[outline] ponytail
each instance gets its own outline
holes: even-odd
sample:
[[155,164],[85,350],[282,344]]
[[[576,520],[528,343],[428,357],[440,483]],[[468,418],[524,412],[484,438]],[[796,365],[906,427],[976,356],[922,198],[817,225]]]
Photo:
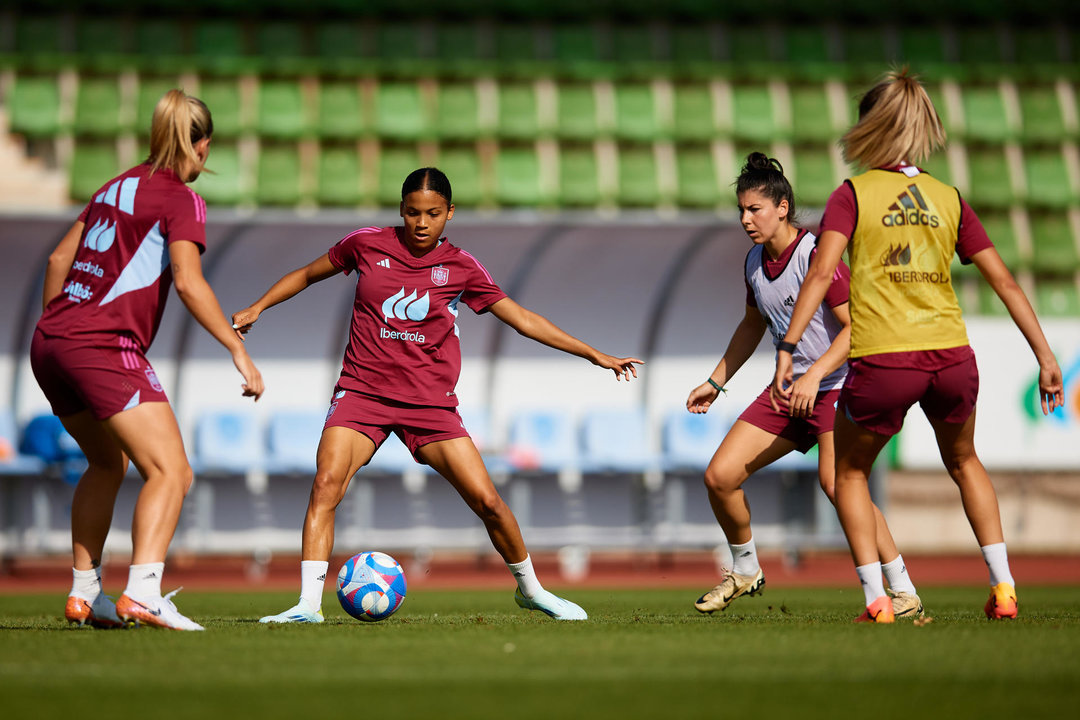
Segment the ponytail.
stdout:
[[916,76],[909,74],[907,67],[890,72],[861,98],[859,106],[859,121],[840,139],[845,161],[867,168],[890,166],[902,161],[920,163],[945,144],[946,134],[939,116],[928,94]]
[[182,90],[174,89],[167,92],[158,102],[154,110],[151,127],[149,163],[153,172],[163,168],[173,170],[179,177],[182,167],[194,165],[197,174],[203,168],[193,146],[198,142],[212,135],[213,125],[210,111],[200,99],[186,95]]

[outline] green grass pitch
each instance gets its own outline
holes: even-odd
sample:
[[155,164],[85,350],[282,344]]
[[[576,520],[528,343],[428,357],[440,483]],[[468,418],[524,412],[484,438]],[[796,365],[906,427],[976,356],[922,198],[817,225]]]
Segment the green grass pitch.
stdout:
[[325,625],[264,627],[255,619],[293,603],[294,593],[181,593],[180,610],[207,626],[206,633],[178,633],[147,629],[104,631],[67,627],[62,620],[63,594],[0,596],[0,713],[5,718],[351,718],[800,718],[1058,718],[1074,716],[1080,700],[1080,587],[1021,587],[1021,619],[993,624],[982,616],[983,588],[928,588],[921,591],[933,622],[917,628],[907,621],[891,626],[854,625],[850,621],[861,605],[861,593],[852,589],[769,589],[763,596],[739,600],[725,613],[700,617],[690,605],[698,590],[572,590],[566,594],[591,612],[587,623],[557,623],[515,607],[511,591],[414,591],[394,618],[368,625],[344,616],[331,592],[325,595]]

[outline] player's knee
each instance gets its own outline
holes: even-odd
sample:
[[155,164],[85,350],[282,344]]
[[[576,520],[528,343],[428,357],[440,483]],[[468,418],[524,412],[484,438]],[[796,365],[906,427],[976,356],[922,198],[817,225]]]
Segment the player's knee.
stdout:
[[492,521],[501,519],[508,511],[508,508],[497,491],[493,488],[488,492],[483,492],[471,498],[470,503],[474,511],[479,518],[484,521]]
[[311,500],[313,505],[336,507],[339,503],[343,495],[344,482],[337,474],[326,470],[319,470],[316,474],[312,485]]
[[710,466],[706,471],[704,475],[704,483],[707,489],[712,492],[721,495],[730,493],[737,489],[739,484],[732,476],[732,474],[721,468]]

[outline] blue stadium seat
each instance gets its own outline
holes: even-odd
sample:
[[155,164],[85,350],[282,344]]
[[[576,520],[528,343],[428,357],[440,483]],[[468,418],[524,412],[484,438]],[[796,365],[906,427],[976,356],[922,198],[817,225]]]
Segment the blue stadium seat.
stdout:
[[573,421],[569,414],[556,410],[533,410],[520,413],[512,419],[509,430],[508,455],[511,463],[517,470],[536,470],[556,472],[564,468],[575,468],[578,463],[578,452]]
[[303,410],[281,411],[271,416],[268,431],[268,453],[266,465],[268,472],[282,474],[307,474],[314,473],[316,466],[316,456],[325,418],[325,411],[321,410]]
[[685,470],[704,471],[720,443],[730,428],[733,420],[719,408],[713,406],[707,414],[694,414],[683,409],[673,410],[664,418],[662,432],[663,457],[665,470]]
[[379,448],[363,471],[369,471],[393,474],[399,474],[416,467],[417,463],[408,449],[396,435],[390,434]]
[[648,424],[644,412],[636,407],[625,409],[595,410],[585,414],[582,423],[582,468],[589,471],[641,472],[658,467],[659,459],[650,449]]
[[257,417],[251,412],[223,411],[209,411],[198,418],[195,429],[194,460],[192,464],[196,472],[232,474],[247,474],[248,470],[262,468],[265,449]]
[[13,413],[7,409],[2,409],[0,413],[0,475],[34,475],[40,473],[44,467],[44,463],[40,458],[20,452],[15,419]]

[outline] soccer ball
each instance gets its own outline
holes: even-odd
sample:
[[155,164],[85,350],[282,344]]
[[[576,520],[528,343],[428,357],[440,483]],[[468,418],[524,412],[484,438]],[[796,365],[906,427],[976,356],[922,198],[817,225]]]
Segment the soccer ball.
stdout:
[[406,580],[402,566],[392,557],[382,552],[361,552],[350,558],[339,571],[337,581],[337,596],[342,607],[348,614],[361,621],[374,622],[390,617],[401,606],[406,594]]

